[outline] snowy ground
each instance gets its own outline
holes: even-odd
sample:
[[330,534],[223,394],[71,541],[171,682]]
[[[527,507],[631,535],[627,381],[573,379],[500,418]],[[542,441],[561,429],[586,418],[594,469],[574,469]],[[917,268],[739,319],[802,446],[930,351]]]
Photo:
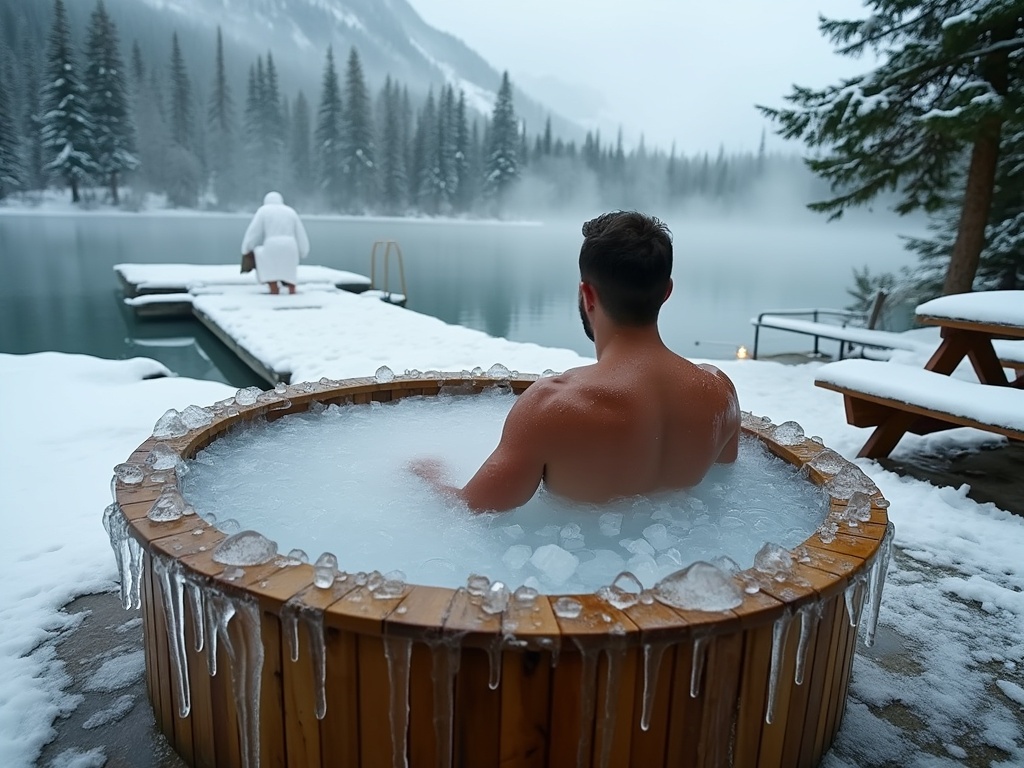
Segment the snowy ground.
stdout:
[[[857,655],[845,723],[824,765],[828,768],[871,766],[1024,765],[1024,521],[990,504],[978,504],[965,497],[966,489],[941,488],[886,472],[875,462],[858,461],[890,501],[897,548],[884,596],[878,645]],[[53,737],[55,719],[77,708],[80,699],[67,693],[68,673],[58,659],[51,640],[61,632],[74,632],[79,623],[60,610],[74,596],[112,588],[116,573],[99,515],[109,500],[110,469],[148,436],[156,419],[169,407],[208,404],[231,393],[223,384],[177,378],[146,379],[166,371],[150,360],[106,361],[88,357],[45,353],[26,356],[0,355],[0,378],[9,384],[0,411],[0,471],[7,493],[0,517],[6,535],[0,547],[0,727],[0,765],[13,768],[34,764],[42,746]],[[846,456],[855,455],[867,434],[845,424],[840,396],[812,386],[817,365],[785,366],[770,362],[714,361],[735,380],[743,408],[781,422],[792,418]],[[982,433],[961,429],[928,438],[906,437],[898,452],[954,450],[998,441]],[[117,686],[119,670],[138,673],[138,660],[124,659],[95,685]],[[80,758],[76,765],[103,766],[103,751],[92,750]],[[391,353],[401,357],[401,335],[388,338]],[[463,360],[456,367],[489,366],[495,360]],[[364,373],[371,374],[378,363],[367,356]]]

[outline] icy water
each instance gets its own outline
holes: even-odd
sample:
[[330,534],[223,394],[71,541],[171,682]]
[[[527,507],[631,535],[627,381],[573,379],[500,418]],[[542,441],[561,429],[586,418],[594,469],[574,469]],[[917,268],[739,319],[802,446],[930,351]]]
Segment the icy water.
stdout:
[[407,470],[411,459],[441,457],[455,483],[465,483],[496,444],[514,396],[502,392],[405,399],[387,404],[332,406],[323,412],[295,415],[270,423],[255,423],[214,442],[191,462],[183,493],[201,515],[230,531],[252,528],[277,542],[280,553],[300,547],[312,562],[324,551],[333,553],[345,571],[400,570],[412,582],[449,587],[464,585],[469,574],[479,573],[514,588],[523,584],[548,593],[592,592],[628,569],[647,587],[696,560],[711,561],[724,555],[747,569],[766,540],[790,548],[802,542],[821,524],[827,510],[824,493],[801,477],[793,467],[767,453],[758,440],[744,439],[737,464],[716,467],[701,485],[689,491],[631,498],[600,506],[571,503],[541,491],[523,508],[508,513],[475,515],[429,491],[426,484]]
[[[54,350],[120,358],[144,355],[160,360],[180,374],[246,386],[259,381],[212,336],[193,321],[136,321],[121,305],[112,266],[120,262],[234,263],[248,215],[117,215],[96,212],[79,215],[0,213],[0,351],[19,353]],[[375,239],[395,239],[403,246],[410,309],[511,339],[569,348],[590,356],[594,351],[580,329],[576,303],[579,221],[536,225],[305,218],[313,247],[309,262],[369,274],[369,252]],[[684,355],[714,358],[732,357],[740,344],[752,345],[750,317],[770,308],[847,305],[851,267],[868,264],[874,269],[893,269],[908,262],[897,236],[912,225],[885,217],[827,223],[822,218],[803,213],[792,220],[696,217],[668,219],[676,242],[675,290],[662,312],[662,334],[672,348]],[[806,339],[788,334],[767,334],[763,341],[764,352],[806,348]]]

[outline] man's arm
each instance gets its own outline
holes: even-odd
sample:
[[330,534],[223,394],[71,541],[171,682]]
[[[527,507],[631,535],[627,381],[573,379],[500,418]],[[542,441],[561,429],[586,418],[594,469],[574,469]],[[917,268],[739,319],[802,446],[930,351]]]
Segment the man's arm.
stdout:
[[740,428],[739,427],[739,411],[738,396],[734,385],[731,380],[722,370],[711,364],[700,364],[701,368],[717,376],[726,385],[730,406],[730,411],[728,415],[731,433],[716,459],[716,463],[727,464],[735,462],[738,457]]
[[544,424],[543,415],[539,407],[540,393],[535,384],[520,396],[507,417],[499,444],[464,488],[457,488],[444,480],[440,465],[436,460],[422,460],[414,463],[411,470],[432,485],[437,491],[457,496],[473,511],[505,511],[523,505],[534,495],[543,477],[545,463],[543,458],[544,440],[543,428]]

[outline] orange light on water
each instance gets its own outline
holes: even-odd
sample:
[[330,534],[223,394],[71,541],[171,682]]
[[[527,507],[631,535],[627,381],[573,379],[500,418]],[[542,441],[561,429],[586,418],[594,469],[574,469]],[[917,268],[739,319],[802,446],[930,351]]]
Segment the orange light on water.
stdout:
[[749,359],[749,352],[745,346],[742,345],[737,348],[736,354],[736,359]]

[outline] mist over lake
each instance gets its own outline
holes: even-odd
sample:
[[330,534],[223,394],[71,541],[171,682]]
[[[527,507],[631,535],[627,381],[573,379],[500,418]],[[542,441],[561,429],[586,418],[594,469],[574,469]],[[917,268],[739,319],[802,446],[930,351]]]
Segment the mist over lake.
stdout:
[[[112,265],[123,262],[235,263],[248,216],[226,214],[114,215],[98,212],[79,215],[11,212],[0,216],[0,255],[5,279],[0,286],[0,350],[19,353],[53,350],[120,358],[142,355],[160,360],[180,374],[244,384],[260,382],[194,320],[137,321],[123,305]],[[875,215],[828,223],[814,214],[792,211],[786,215],[695,212],[665,215],[675,240],[674,291],[661,313],[661,331],[670,348],[688,357],[733,358],[737,347],[753,343],[749,318],[767,309],[847,306],[852,267],[892,270],[913,260],[902,249],[898,234],[916,230],[916,221]],[[593,347],[581,330],[576,302],[581,217],[550,222],[505,223],[367,219],[306,216],[312,248],[308,262],[368,274],[373,241],[396,239],[404,252],[409,309],[514,340],[572,349],[593,356]],[[762,340],[762,354],[807,347],[809,340],[789,334],[768,333]],[[397,268],[392,263],[391,290],[400,290]]]

